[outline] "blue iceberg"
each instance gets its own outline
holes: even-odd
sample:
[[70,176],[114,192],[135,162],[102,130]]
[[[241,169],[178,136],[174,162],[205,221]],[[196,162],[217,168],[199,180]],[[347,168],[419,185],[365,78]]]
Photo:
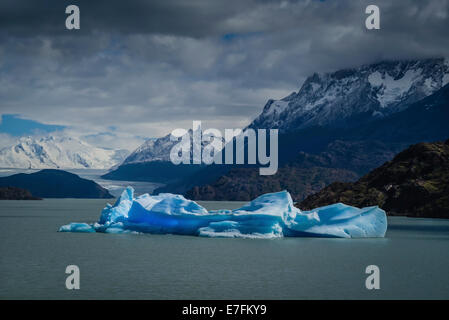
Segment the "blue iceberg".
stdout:
[[165,193],[154,196],[144,194],[135,198],[133,187],[127,187],[113,206],[109,204],[102,210],[99,221],[93,224],[81,223],[71,223],[60,228],[59,232],[94,232],[117,233],[146,233],[192,235],[210,237],[253,238],[304,237],[332,237],[349,238],[384,237],[387,229],[387,221],[385,211],[376,206],[361,209],[340,203],[322,207],[308,211],[302,211],[294,206],[291,195],[286,191],[264,194],[238,209],[232,210],[217,210],[209,211],[195,202],[187,199],[180,195]]

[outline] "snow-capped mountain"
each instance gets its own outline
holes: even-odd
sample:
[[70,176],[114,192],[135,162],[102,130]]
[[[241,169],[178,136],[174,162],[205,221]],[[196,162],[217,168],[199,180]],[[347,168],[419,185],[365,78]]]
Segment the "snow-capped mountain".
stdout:
[[283,132],[315,126],[345,126],[389,115],[407,108],[410,104],[430,95],[449,82],[449,63],[442,58],[407,61],[391,61],[362,66],[358,68],[341,70],[336,72],[323,74],[315,74],[306,79],[300,90],[280,100],[269,100],[265,106],[262,113],[250,124],[250,128],[277,128]]
[[123,163],[124,164],[136,163],[154,161],[170,161],[170,150],[177,142],[170,141],[170,134],[161,138],[151,139],[147,140],[135,150],[127,157]]
[[[128,156],[123,163],[124,164],[138,163],[156,161],[170,161],[170,153],[173,146],[179,144],[179,141],[171,141],[170,139],[171,133],[161,138],[156,138],[150,139],[146,141]],[[192,146],[192,129],[188,129],[188,133],[190,136],[190,146],[187,146],[187,148],[191,147],[190,152],[191,160],[194,146]],[[202,141],[201,146],[202,149],[210,143]],[[222,142],[224,143],[224,138],[222,138]]]
[[75,138],[69,137],[58,137],[50,136],[42,138],[24,137],[19,139],[16,145],[0,149],[0,167],[9,168],[30,168],[37,169],[50,168],[73,169],[107,169],[122,162],[128,153],[126,150],[112,150],[95,147],[85,142]]

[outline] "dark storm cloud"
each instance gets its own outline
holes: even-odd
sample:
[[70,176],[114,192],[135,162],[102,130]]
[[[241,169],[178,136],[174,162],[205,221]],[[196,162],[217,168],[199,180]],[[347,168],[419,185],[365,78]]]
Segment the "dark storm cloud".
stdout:
[[[381,8],[381,30],[367,31],[364,26],[365,8],[371,1],[338,0],[316,1],[210,1],[15,1],[0,2],[0,113],[19,114],[26,118],[67,126],[72,134],[95,134],[108,131],[114,125],[114,136],[129,139],[134,135],[151,136],[166,134],[176,127],[189,127],[192,120],[203,120],[207,125],[220,128],[244,126],[259,113],[268,98],[280,98],[299,88],[302,81],[313,72],[325,72],[386,59],[418,58],[448,55],[449,4],[447,0],[415,1],[374,1]],[[65,30],[65,7],[69,4],[79,5],[81,13],[81,31]]]
[[[41,0],[34,1],[20,0],[5,0],[0,5],[0,28],[19,35],[52,35],[64,33],[64,16],[65,8],[71,4],[78,5],[83,16],[81,33],[89,33],[93,31],[131,33],[156,33],[198,37],[219,33],[221,26],[225,21],[241,11],[249,10],[257,4],[252,1],[229,0],[223,1],[197,0],[190,1],[180,0],[169,1],[165,0],[136,0],[132,1],[116,0],[63,0],[59,1]],[[261,3],[266,1],[257,1]]]

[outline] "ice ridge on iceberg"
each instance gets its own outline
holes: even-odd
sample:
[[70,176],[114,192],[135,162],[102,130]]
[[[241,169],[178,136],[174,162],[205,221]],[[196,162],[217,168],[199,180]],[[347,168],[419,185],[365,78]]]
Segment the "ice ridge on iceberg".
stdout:
[[264,194],[238,209],[232,210],[217,210],[209,211],[195,202],[187,199],[180,195],[165,193],[154,196],[144,194],[135,198],[133,187],[127,187],[113,206],[109,204],[102,210],[99,221],[93,224],[81,223],[72,223],[60,227],[59,232],[90,232],[123,233],[137,232],[148,233],[192,235],[210,237],[269,238],[284,237],[336,237],[347,238],[384,237],[387,229],[387,221],[385,211],[376,206],[363,208],[358,208],[339,203],[314,209],[309,211],[302,211],[294,206],[291,196],[287,191]]

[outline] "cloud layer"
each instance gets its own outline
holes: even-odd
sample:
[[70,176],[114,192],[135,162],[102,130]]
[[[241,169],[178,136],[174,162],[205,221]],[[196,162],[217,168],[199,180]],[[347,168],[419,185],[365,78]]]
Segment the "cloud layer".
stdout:
[[204,127],[231,128],[244,126],[260,112],[267,98],[280,98],[299,88],[305,77],[315,72],[324,72],[385,59],[394,59],[448,56],[449,0],[417,1],[375,1],[381,10],[381,30],[369,31],[364,28],[365,7],[372,2],[347,0],[309,1],[131,1],[75,1],[81,12],[81,31],[65,30],[65,7],[70,1],[1,1],[0,8],[0,114],[14,114],[45,123],[67,126],[69,134],[88,137],[93,144],[133,146],[142,141],[142,137],[152,137],[166,134],[176,127],[190,128],[193,120],[202,120]]

